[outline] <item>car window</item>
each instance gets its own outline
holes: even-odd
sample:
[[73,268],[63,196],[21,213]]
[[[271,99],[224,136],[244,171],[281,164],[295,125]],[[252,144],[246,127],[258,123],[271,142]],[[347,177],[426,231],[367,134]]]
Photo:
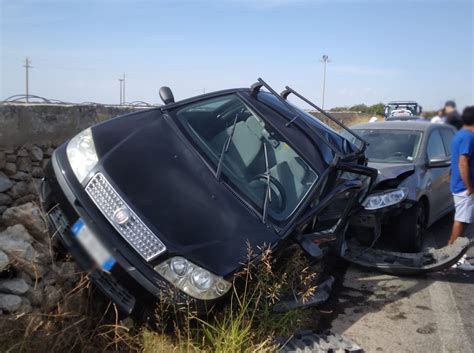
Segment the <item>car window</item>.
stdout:
[[178,121],[197,148],[210,163],[217,169],[221,155],[225,151],[222,161],[221,177],[227,182],[258,209],[262,210],[268,181],[266,176],[267,164],[270,177],[270,185],[271,201],[268,205],[268,215],[278,221],[283,221],[290,217],[318,177],[318,175],[278,132],[252,110],[236,94],[198,102],[181,108],[175,113]]
[[442,130],[441,128],[441,133],[445,148],[447,156],[450,157],[451,155],[451,148],[452,140],[454,136],[454,131],[453,131],[450,129],[443,128]]
[[356,131],[369,145],[367,146],[366,153],[367,158],[372,162],[383,163],[412,163],[417,157],[422,135],[421,131],[400,130],[378,129],[357,129]]
[[427,152],[428,158],[429,160],[442,158],[446,158],[446,153],[444,147],[443,141],[440,133],[438,129],[432,132],[429,138],[427,148]]

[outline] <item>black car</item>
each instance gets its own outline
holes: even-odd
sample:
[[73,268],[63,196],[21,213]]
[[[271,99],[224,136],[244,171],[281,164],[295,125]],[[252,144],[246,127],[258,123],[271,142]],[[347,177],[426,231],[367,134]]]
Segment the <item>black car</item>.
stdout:
[[233,277],[246,259],[248,242],[258,255],[263,244],[269,244],[276,253],[292,242],[297,242],[315,259],[324,255],[315,242],[318,238],[331,236],[343,248],[346,225],[353,211],[361,207],[376,177],[376,170],[366,166],[365,143],[354,133],[343,127],[357,141],[357,146],[312,116],[287,102],[287,95],[293,94],[309,103],[328,117],[332,117],[288,87],[279,95],[260,78],[251,88],[230,89],[175,102],[169,87],[160,90],[164,106],[115,118],[86,129],[56,149],[42,188],[43,204],[64,245],[83,269],[90,272],[92,280],[126,313],[135,312],[145,305],[149,307],[166,292],[177,291],[177,301],[195,304],[198,309],[209,306],[225,297],[231,287]]
[[[453,202],[449,187],[450,177],[451,141],[456,131],[452,126],[443,124],[432,124],[428,122],[394,121],[392,122],[379,122],[355,125],[351,128],[369,143],[366,152],[370,167],[376,168],[379,172],[374,187],[374,195],[365,200],[366,212],[362,212],[352,220],[351,224],[360,232],[363,227],[371,233],[371,239],[378,237],[380,232],[384,233],[384,226],[395,226],[390,236],[395,237],[401,250],[415,252],[422,250],[423,237],[425,229],[454,209]],[[385,207],[383,214],[370,211],[380,203],[389,206],[394,203],[394,207]],[[389,198],[396,193],[403,195],[403,202],[394,202]]]

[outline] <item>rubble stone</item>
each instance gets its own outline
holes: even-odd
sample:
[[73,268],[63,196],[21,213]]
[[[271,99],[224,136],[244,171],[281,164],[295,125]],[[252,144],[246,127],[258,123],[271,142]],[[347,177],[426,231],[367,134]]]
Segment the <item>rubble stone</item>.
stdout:
[[46,244],[48,239],[47,230],[47,224],[43,216],[41,210],[37,206],[30,202],[22,205],[10,208],[6,210],[2,216],[2,220],[7,226],[16,224],[20,223],[23,224],[30,234],[37,240]]
[[32,166],[31,159],[28,157],[19,157],[17,160],[17,168],[19,171],[30,172],[31,172]]
[[0,272],[1,272],[8,267],[9,263],[9,259],[7,255],[1,249],[0,251]]
[[9,294],[0,294],[0,309],[9,312],[13,312],[19,309],[22,303],[22,299],[20,296]]
[[15,174],[11,175],[10,174],[10,179],[20,181],[25,181],[29,179],[30,177],[28,173],[20,171],[17,171]]
[[44,156],[43,152],[41,148],[37,146],[33,146],[30,151],[30,155],[32,160],[35,161],[40,161],[42,160]]
[[9,205],[13,202],[12,201],[11,197],[4,193],[0,193],[0,205]]
[[4,170],[5,174],[10,175],[12,175],[16,173],[17,172],[17,168],[15,163],[13,162],[7,162],[5,165]]
[[14,278],[14,279],[4,280],[0,281],[0,292],[4,293],[11,294],[21,295],[25,293],[29,290],[29,286],[24,279]]
[[39,167],[34,167],[32,170],[31,175],[35,178],[40,178],[44,177],[44,173],[43,168]]
[[24,148],[20,148],[17,153],[17,156],[20,157],[27,157],[29,156],[28,151]]
[[4,151],[0,151],[0,169],[3,169],[5,167],[6,161],[6,155]]
[[8,190],[13,186],[13,182],[11,181],[9,177],[2,172],[0,172],[0,192],[3,192]]
[[24,196],[28,194],[28,185],[27,183],[23,181],[18,181],[20,182],[15,183],[8,192],[9,196],[10,196],[14,199]]

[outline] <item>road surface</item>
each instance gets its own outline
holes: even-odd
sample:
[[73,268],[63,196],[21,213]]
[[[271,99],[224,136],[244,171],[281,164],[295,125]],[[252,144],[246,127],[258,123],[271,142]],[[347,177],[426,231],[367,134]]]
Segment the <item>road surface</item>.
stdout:
[[[442,272],[416,277],[399,277],[387,275],[352,265],[346,271],[336,304],[339,314],[332,322],[331,330],[351,338],[368,352],[451,352],[474,353],[474,272],[465,272],[454,269],[449,269]],[[443,219],[432,226],[428,231],[425,245],[440,247],[446,244],[449,234],[452,216]],[[474,248],[468,251],[468,259],[474,264]]]

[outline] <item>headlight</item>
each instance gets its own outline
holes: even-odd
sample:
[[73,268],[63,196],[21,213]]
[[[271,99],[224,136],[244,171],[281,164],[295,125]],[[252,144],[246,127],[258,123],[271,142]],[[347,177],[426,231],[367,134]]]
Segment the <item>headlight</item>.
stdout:
[[97,164],[98,160],[92,135],[91,129],[89,128],[78,134],[69,141],[66,151],[69,162],[74,173],[79,181],[83,182],[87,175],[94,167]]
[[218,298],[225,294],[230,288],[232,285],[221,277],[217,276],[202,268],[196,265],[182,257],[173,257],[154,267],[154,269],[161,275],[175,286],[189,295],[195,298],[203,300],[209,300]]
[[394,205],[402,201],[407,197],[408,191],[406,188],[397,188],[399,189],[389,190],[382,193],[372,194],[370,195],[363,201],[362,206],[367,210],[374,210]]

